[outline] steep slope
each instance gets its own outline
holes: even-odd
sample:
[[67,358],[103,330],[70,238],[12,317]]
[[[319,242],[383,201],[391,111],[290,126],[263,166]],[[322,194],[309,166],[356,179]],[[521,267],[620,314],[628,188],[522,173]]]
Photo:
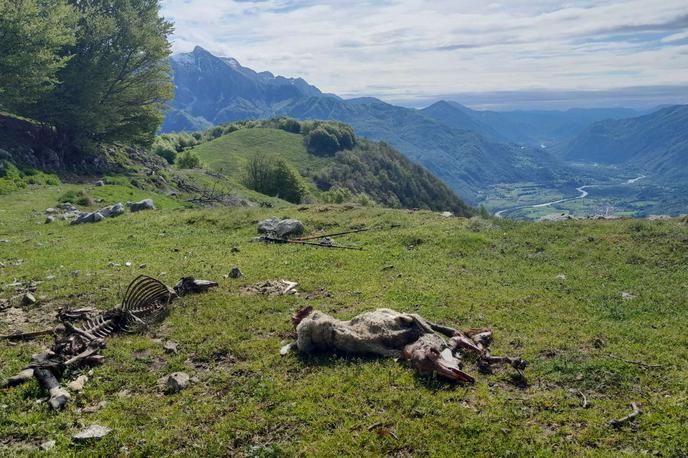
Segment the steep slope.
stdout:
[[282,158],[322,192],[344,187],[354,194],[364,193],[385,206],[407,208],[423,208],[441,211],[451,211],[458,215],[469,216],[474,212],[444,184],[422,167],[411,162],[398,152],[387,146],[364,140],[359,138],[353,150],[340,152],[333,156],[317,156],[307,151],[303,135],[266,127],[243,127],[192,149],[207,166],[226,175],[235,181],[240,181],[250,159],[256,156]]
[[679,105],[666,108],[644,116],[622,120],[612,120],[600,122],[591,126],[562,148],[562,156],[568,160],[594,162],[635,167],[662,180],[688,179],[688,168],[685,163],[688,159],[688,105]]
[[297,98],[323,95],[318,89],[299,78],[295,79],[275,76],[268,72],[258,73],[241,65],[234,59],[217,57],[197,46],[192,52],[174,55],[171,59],[176,95],[170,112],[161,129],[163,131],[196,130],[212,124],[244,119],[251,119],[264,117],[280,105]]
[[471,203],[476,202],[479,191],[494,184],[524,181],[551,181],[566,173],[562,164],[546,152],[531,148],[493,142],[474,132],[450,127],[440,123],[416,111],[388,104],[374,98],[356,99],[346,101],[322,98],[311,98],[295,102],[282,110],[282,114],[302,119],[331,119],[351,124],[358,134],[370,138],[387,142],[405,154],[408,158],[423,165]]

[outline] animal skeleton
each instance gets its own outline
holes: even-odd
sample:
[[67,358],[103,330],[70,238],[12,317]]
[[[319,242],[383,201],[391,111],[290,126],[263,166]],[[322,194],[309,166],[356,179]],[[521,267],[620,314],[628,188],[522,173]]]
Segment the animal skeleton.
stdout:
[[[479,329],[462,332],[449,327],[430,322],[416,314],[404,314],[388,309],[380,309],[359,315],[348,321],[342,321],[308,307],[298,311],[292,318],[297,334],[297,341],[283,347],[280,353],[284,355],[289,351],[295,349],[302,353],[323,352],[337,352],[351,354],[368,354],[403,359],[409,361],[421,375],[429,375],[434,373],[450,380],[462,383],[472,383],[474,378],[462,370],[464,357],[473,357],[484,370],[495,364],[508,364],[520,371],[526,368],[527,363],[519,358],[491,356],[489,350],[492,334],[490,329]],[[448,341],[442,336],[449,337]]]
[[120,306],[93,318],[89,318],[80,326],[69,322],[88,314],[89,308],[70,312],[61,311],[58,315],[64,325],[53,330],[56,335],[54,343],[51,348],[34,355],[29,365],[18,374],[3,382],[0,387],[9,387],[18,385],[35,377],[43,388],[50,393],[49,403],[53,409],[61,409],[70,398],[69,392],[61,388],[58,380],[66,369],[82,364],[99,364],[105,358],[97,353],[105,346],[103,339],[119,332],[136,332],[162,319],[169,310],[171,302],[176,298],[190,292],[204,291],[217,283],[185,277],[174,289],[151,277],[141,275],[133,280],[128,287]]

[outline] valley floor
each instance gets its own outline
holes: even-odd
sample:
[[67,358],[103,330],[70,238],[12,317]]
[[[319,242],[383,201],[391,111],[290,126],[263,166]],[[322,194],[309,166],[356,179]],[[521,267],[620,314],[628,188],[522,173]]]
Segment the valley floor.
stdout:
[[[677,220],[651,221],[633,220],[532,223],[505,220],[445,218],[436,213],[329,205],[259,209],[187,209],[172,200],[152,195],[160,210],[127,214],[92,225],[43,224],[47,207],[55,207],[58,195],[84,186],[66,185],[0,195],[0,299],[14,296],[13,282],[37,281],[38,306],[0,310],[0,334],[46,328],[60,306],[109,308],[117,304],[128,283],[139,274],[148,274],[172,285],[184,274],[218,281],[221,285],[208,293],[184,298],[163,323],[144,334],[109,338],[105,362],[62,412],[50,413],[35,382],[0,392],[0,457],[34,453],[44,441],[57,441],[51,454],[91,456],[228,456],[629,456],[647,453],[662,456],[688,456],[688,337],[688,225]],[[520,356],[530,362],[523,380],[508,369],[480,375],[470,363],[466,369],[478,379],[473,386],[455,386],[416,376],[411,369],[395,361],[341,356],[279,357],[278,349],[291,338],[290,314],[307,304],[344,319],[380,307],[418,313],[429,319],[464,329],[489,326],[494,330],[494,353]],[[258,219],[271,216],[301,218],[310,233],[333,232],[361,226],[387,228],[352,235],[343,240],[365,246],[365,252],[251,242]],[[12,345],[0,340],[0,379],[15,374],[50,338]],[[300,296],[267,297],[240,292],[242,287],[273,278],[296,281],[303,292],[319,292],[310,299]],[[159,377],[183,370],[199,380],[175,395],[163,395],[155,384]],[[90,424],[108,426],[114,431],[100,441],[76,445],[70,437]],[[634,423],[615,430],[607,421],[629,414],[631,402],[639,402],[644,412]],[[126,188],[112,187],[104,204],[134,199]],[[178,343],[178,353],[165,353],[163,343],[169,339]],[[224,278],[233,265],[245,273],[241,279]],[[88,414],[83,408],[104,402],[101,409]]]

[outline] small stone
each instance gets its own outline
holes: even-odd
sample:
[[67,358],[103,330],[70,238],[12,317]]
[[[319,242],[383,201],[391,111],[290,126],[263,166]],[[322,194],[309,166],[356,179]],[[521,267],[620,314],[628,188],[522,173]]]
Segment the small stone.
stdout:
[[231,250],[229,251],[232,253],[239,253],[240,251],[240,249],[236,246],[232,246]]
[[179,353],[178,352],[178,345],[176,342],[172,341],[166,341],[163,346],[166,353],[175,354]]
[[233,266],[228,275],[229,278],[233,278],[235,279],[240,277],[243,275],[239,268],[235,266]]
[[69,383],[67,387],[72,391],[78,392],[84,389],[84,384],[89,380],[88,376],[84,375],[80,375],[77,379]]
[[50,207],[45,210],[45,213],[48,214],[56,213],[58,211],[54,208]]
[[445,211],[441,213],[441,216],[446,217],[450,217],[454,216],[452,212],[446,211]]
[[118,263],[116,263],[111,261],[111,262],[108,263],[108,267],[119,267],[122,265]]
[[158,381],[164,388],[165,394],[174,394],[188,387],[190,383],[190,376],[183,372],[176,372],[162,378]]
[[80,270],[73,270],[75,271],[71,271],[70,274],[71,276],[76,277],[80,276],[81,273]]
[[47,451],[53,449],[56,445],[56,441],[54,440],[48,440],[50,441],[43,442],[40,446],[41,449],[45,451]]
[[142,269],[146,268],[146,264],[145,263],[141,263],[139,266],[140,269]]
[[106,185],[105,184],[103,180],[100,180],[95,183],[96,188],[97,187],[101,187]]
[[132,262],[128,261],[124,263],[125,267],[130,267],[132,266]]
[[0,239],[0,243],[6,244],[10,243],[10,240],[6,239]]
[[565,274],[559,274],[555,277],[559,280],[566,280],[566,278],[567,278]]
[[45,224],[50,224],[54,222],[55,220],[54,216],[50,215],[49,215],[46,217]]
[[621,295],[622,299],[627,300],[632,300],[636,298],[636,295],[633,294],[628,292],[621,292]]
[[82,411],[84,413],[93,413],[98,411],[102,409],[107,406],[107,401],[100,401],[99,403],[95,405],[91,405],[83,408]]
[[74,435],[73,438],[74,441],[86,441],[92,439],[99,439],[106,436],[112,431],[110,428],[98,425],[92,425],[87,428]]
[[32,305],[37,303],[37,301],[33,295],[29,292],[28,292],[23,295],[21,303],[23,306],[27,306]]

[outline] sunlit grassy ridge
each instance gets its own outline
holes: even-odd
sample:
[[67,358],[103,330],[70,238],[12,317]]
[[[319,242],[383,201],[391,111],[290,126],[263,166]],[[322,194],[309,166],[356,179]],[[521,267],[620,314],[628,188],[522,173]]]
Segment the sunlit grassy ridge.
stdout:
[[[678,221],[576,221],[546,224],[495,220],[444,218],[436,213],[341,206],[286,206],[270,209],[186,209],[174,200],[149,193],[161,210],[124,215],[92,225],[43,224],[43,209],[56,206],[58,196],[79,186],[66,185],[0,195],[0,239],[10,242],[0,244],[0,286],[17,281],[41,280],[36,293],[41,309],[53,313],[57,305],[112,307],[133,277],[144,272],[173,285],[183,274],[217,280],[221,285],[210,293],[181,300],[165,322],[144,335],[129,335],[108,339],[107,360],[63,412],[50,413],[35,382],[0,393],[0,455],[16,456],[22,446],[57,440],[53,455],[131,455],[358,456],[378,455],[491,456],[608,456],[647,453],[675,456],[688,455],[688,368],[688,226]],[[457,387],[416,377],[411,369],[391,360],[322,356],[318,357],[278,356],[278,348],[291,337],[290,314],[307,303],[343,319],[382,306],[421,314],[429,319],[462,328],[489,326],[495,330],[494,354],[520,355],[530,362],[525,387],[506,368],[488,376],[476,373],[475,386]],[[301,218],[309,233],[334,232],[364,225],[384,229],[348,236],[345,241],[366,247],[363,252],[250,242],[258,219],[272,216]],[[324,288],[334,296],[309,301],[293,296],[272,298],[242,294],[239,287],[270,279],[296,280],[304,292]],[[0,378],[13,375],[50,339],[12,345],[0,341]],[[156,386],[157,378],[181,369],[200,380],[179,394],[164,397]],[[72,445],[70,435],[93,422],[113,428],[111,435],[91,445]],[[145,196],[123,185],[88,189],[106,204]],[[632,400],[641,403],[645,412],[634,425],[615,430],[606,421],[628,414]],[[167,338],[179,343],[179,354],[165,354],[162,344]],[[108,404],[97,413],[80,413],[78,409],[104,401]],[[0,311],[0,334],[14,330],[17,323],[6,321]],[[235,281],[223,277],[235,264],[245,276]],[[397,436],[376,434],[374,424],[382,424]],[[39,329],[46,324],[26,323],[21,330]],[[623,361],[638,361],[662,367],[650,368]],[[0,298],[13,296],[12,288],[3,288]],[[582,392],[591,406],[582,409]],[[622,291],[636,297],[624,301]]]

